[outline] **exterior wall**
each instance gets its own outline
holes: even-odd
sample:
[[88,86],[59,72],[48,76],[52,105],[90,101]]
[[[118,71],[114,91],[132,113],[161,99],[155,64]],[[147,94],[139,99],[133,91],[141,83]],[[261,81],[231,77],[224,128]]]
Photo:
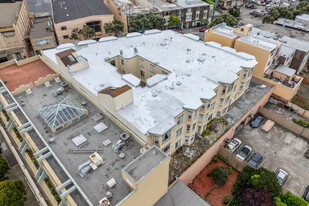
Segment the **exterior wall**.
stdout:
[[234,45],[237,38],[239,38],[240,37],[231,38],[221,35],[218,34],[213,32],[212,29],[209,29],[208,32],[205,33],[204,41],[206,42],[213,41],[219,43],[223,46],[227,46],[233,48],[234,48]]
[[[118,204],[120,206],[128,206],[137,205],[150,206],[154,205],[167,191],[168,190],[168,186],[169,164],[170,160],[169,158],[166,160],[153,170],[139,182],[136,185],[136,189]],[[129,178],[123,171],[122,174],[124,180],[129,179]]]
[[239,120],[236,124],[231,127],[229,131],[228,131],[213,145],[190,167],[180,176],[179,180],[188,185],[211,161],[214,155],[216,155],[220,148],[223,143],[224,145],[225,139],[233,137],[235,132],[236,127],[244,121],[245,121],[250,114],[255,114],[258,112],[259,108],[264,106],[268,101],[272,93],[272,90],[270,90],[256,105]]
[[[54,36],[54,34],[51,35],[51,36],[39,38],[35,38],[30,40],[34,51],[37,52],[35,51],[40,51],[46,49],[55,48],[57,45],[56,40]],[[42,40],[48,40],[49,42],[49,44],[41,45],[37,45],[37,41],[41,41]]]
[[[108,36],[109,35],[105,33],[105,31],[103,27],[105,23],[111,22],[115,19],[113,14],[109,15],[102,15],[90,16],[69,21],[54,24],[55,33],[56,33],[59,44],[70,43],[74,43],[75,41],[74,39],[70,39],[71,34],[73,29],[78,28],[78,29],[82,29],[84,25],[88,22],[96,21],[100,21],[101,23],[101,32],[97,32],[94,37],[94,38],[98,38],[106,36]],[[61,30],[61,27],[66,27],[66,30]],[[64,38],[65,35],[68,35],[68,38]],[[82,40],[84,39],[81,36]]]
[[132,103],[133,101],[133,90],[131,89],[121,94],[114,98],[115,106],[116,111],[117,111],[122,108]]
[[[108,7],[113,14],[115,19],[122,22],[124,25],[124,32],[128,32],[128,19],[126,14],[122,11],[121,7],[116,4],[115,3],[114,1],[110,0],[103,0],[104,4]],[[117,9],[120,8],[119,10]]]
[[[28,35],[31,27],[31,23],[29,10],[25,0],[21,3],[21,7],[19,13],[17,14],[18,18],[15,24],[10,26],[9,25],[10,29],[11,32],[5,33],[0,33],[0,52],[3,51],[7,51],[8,55],[8,59],[12,59],[15,57],[10,55],[13,54],[18,54],[17,59],[26,58],[27,56],[27,50],[28,52],[27,44],[24,38]],[[4,36],[8,34],[10,34],[15,35],[12,37],[6,37]]]
[[254,56],[255,56],[256,60],[258,63],[255,67],[254,72],[253,70],[253,75],[259,77],[263,77],[264,75],[264,71],[266,71],[268,66],[270,66],[271,64],[271,63],[268,65],[268,62],[273,62],[272,61],[270,58],[275,56],[275,51],[273,55],[267,50],[262,49],[253,45],[245,43],[241,41],[236,40],[236,42],[234,48],[238,52],[245,52]]
[[70,66],[69,65],[69,69],[71,72],[75,72],[89,67],[88,61],[82,61],[84,62],[79,62]]

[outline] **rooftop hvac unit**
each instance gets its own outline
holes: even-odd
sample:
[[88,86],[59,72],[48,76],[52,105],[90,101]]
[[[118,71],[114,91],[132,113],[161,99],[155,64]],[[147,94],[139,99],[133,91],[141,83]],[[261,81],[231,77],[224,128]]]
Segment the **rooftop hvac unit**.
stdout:
[[99,201],[99,206],[110,206],[111,205],[109,201],[105,196],[104,198]]
[[111,188],[115,186],[117,182],[116,181],[113,177],[112,179],[110,179],[107,183],[108,187]]
[[143,147],[140,149],[140,154],[142,154],[146,152],[148,150]]

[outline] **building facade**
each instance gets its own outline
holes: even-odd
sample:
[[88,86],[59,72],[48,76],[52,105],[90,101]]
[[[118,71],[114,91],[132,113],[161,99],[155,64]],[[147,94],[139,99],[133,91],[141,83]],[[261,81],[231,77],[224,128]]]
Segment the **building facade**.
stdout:
[[[110,10],[106,7],[102,1],[96,0],[92,0],[87,2],[87,3],[81,0],[67,1],[65,6],[63,1],[58,0],[56,1],[52,1],[53,11],[53,16],[54,28],[57,38],[59,44],[68,43],[73,43],[77,40],[86,40],[85,36],[80,32],[85,25],[95,30],[95,35],[91,38],[98,38],[103,37],[108,35],[104,29],[104,24],[114,21],[114,16]],[[72,38],[72,30],[76,30],[77,38]]]
[[[245,52],[254,56],[258,62],[258,63],[254,69],[253,74],[255,77],[260,78],[273,84],[276,85],[274,89],[274,95],[285,100],[291,100],[292,98],[297,92],[302,81],[301,77],[297,76],[296,72],[304,66],[296,68],[298,69],[293,69],[292,65],[297,51],[285,44],[283,40],[279,41],[260,35],[260,32],[252,32],[253,28],[251,24],[232,28],[223,23],[211,28],[205,35],[205,42],[213,41],[232,48],[239,52]],[[286,77],[280,79],[276,74],[283,72]],[[279,69],[283,67],[286,69]]]
[[25,0],[20,1],[13,1],[10,3],[0,3],[0,60],[1,62],[9,60],[14,59],[18,60],[26,58],[29,54],[28,55],[29,49],[29,41],[27,38],[30,32],[31,24],[30,14]]
[[162,16],[167,20],[165,26],[168,27],[168,22],[171,15],[174,14],[178,16],[180,20],[180,25],[177,26],[182,29],[185,28],[190,28],[204,25],[204,21],[209,18],[209,4],[199,0],[192,0],[188,1],[182,0],[173,1],[157,0],[150,2],[142,0],[131,2],[120,0],[104,0],[105,5],[113,12],[115,19],[120,21],[124,23],[124,31],[127,32],[129,31],[128,24],[131,18],[140,13],[144,14],[147,13],[154,13]]

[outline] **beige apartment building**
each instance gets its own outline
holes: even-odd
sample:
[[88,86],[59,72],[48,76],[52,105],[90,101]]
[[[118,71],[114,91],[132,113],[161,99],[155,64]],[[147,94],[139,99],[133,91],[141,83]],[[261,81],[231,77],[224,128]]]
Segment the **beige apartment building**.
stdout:
[[[302,80],[296,73],[298,69],[289,68],[295,53],[295,49],[289,47],[283,44],[282,42],[267,38],[257,33],[252,34],[253,26],[250,24],[234,28],[226,26],[226,24],[222,23],[210,29],[205,35],[205,41],[209,42],[213,41],[219,43],[223,46],[227,46],[232,48],[239,52],[245,52],[254,56],[258,63],[254,69],[253,74],[255,76],[271,83],[275,85],[274,91],[274,95],[283,100],[291,100],[298,90]],[[278,73],[285,75],[284,77],[279,77]]]
[[204,25],[204,20],[208,19],[209,15],[209,4],[201,0],[179,0],[175,1],[159,0],[150,1],[144,0],[135,1],[115,0],[104,0],[105,5],[111,10],[114,15],[115,19],[120,21],[124,23],[124,31],[127,32],[129,31],[128,24],[131,18],[137,14],[153,13],[161,15],[165,18],[167,22],[165,26],[168,27],[169,18],[172,14],[176,14],[180,19],[180,23],[179,28],[190,28]]
[[[110,22],[114,21],[114,16],[112,12],[108,9],[102,1],[98,0],[93,0],[85,1],[79,0],[63,1],[57,0],[52,2],[52,7],[54,27],[57,38],[59,44],[70,43],[74,43],[75,39],[71,39],[72,30],[76,29],[79,30],[86,26],[95,29],[95,34],[93,38],[98,38],[103,37],[108,35],[104,29],[104,24]],[[85,37],[81,34],[79,34],[79,39],[84,41]]]
[[13,1],[9,3],[4,3],[0,2],[0,62],[6,61],[12,59],[20,60],[25,58],[29,55],[28,53],[29,49],[28,44],[29,42],[27,38],[30,32],[31,24],[30,14],[25,0],[20,1]]
[[[78,42],[84,46],[61,48],[43,51],[43,57],[77,88],[85,92],[91,99],[104,108],[106,113],[113,117],[118,124],[126,128],[126,131],[136,138],[139,143],[148,146],[156,145],[166,153],[171,154],[181,146],[193,144],[196,134],[201,134],[206,128],[209,121],[215,118],[219,118],[226,114],[230,105],[243,95],[249,85],[253,70],[257,62],[253,56],[243,53],[239,53],[215,43],[204,43],[199,41],[197,36],[189,34],[184,35],[170,31],[149,30],[143,35],[139,33],[129,33],[126,38],[106,37],[100,39],[98,43],[92,43],[85,47],[83,42]],[[88,61],[87,66],[81,64],[82,62],[77,60],[79,55]],[[71,59],[69,64],[63,59],[62,52],[67,54],[66,59]],[[79,65],[79,69],[71,69],[74,64]]]

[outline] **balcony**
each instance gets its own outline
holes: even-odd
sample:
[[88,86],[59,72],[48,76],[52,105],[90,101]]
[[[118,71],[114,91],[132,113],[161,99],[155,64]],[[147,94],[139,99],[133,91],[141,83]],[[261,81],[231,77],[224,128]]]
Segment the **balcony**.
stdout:
[[280,66],[275,69],[269,69],[269,70],[265,72],[264,77],[267,79],[269,79],[274,82],[278,84],[280,84],[290,88],[293,89],[297,86],[300,81],[301,81],[302,77],[295,75],[296,70],[287,67],[281,66]]

